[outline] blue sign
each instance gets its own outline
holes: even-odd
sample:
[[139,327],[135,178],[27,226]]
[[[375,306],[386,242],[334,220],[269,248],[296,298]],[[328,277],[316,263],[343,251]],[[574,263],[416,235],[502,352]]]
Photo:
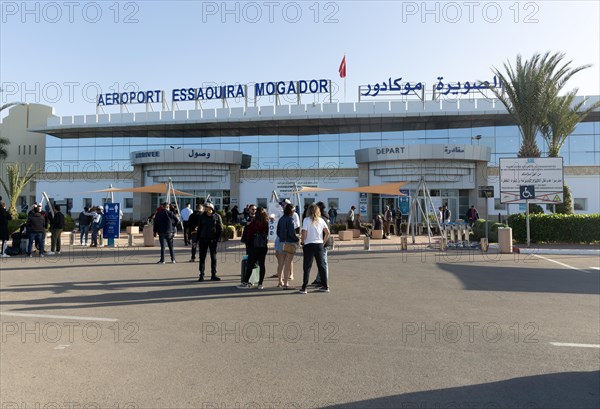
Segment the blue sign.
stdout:
[[120,230],[120,203],[104,203],[104,216],[103,238],[110,239],[119,238]]
[[399,205],[400,211],[403,215],[407,215],[409,213],[410,209],[410,195],[409,197],[410,191],[407,189],[400,189],[400,193],[406,195],[404,196],[399,197]]

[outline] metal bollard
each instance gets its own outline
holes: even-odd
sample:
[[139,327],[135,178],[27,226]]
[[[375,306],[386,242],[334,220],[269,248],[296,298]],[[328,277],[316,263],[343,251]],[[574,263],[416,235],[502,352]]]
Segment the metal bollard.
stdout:
[[370,251],[370,237],[367,235],[365,235],[364,240],[364,250]]
[[442,237],[440,241],[440,251],[446,251],[447,249],[447,239],[444,237]]
[[481,238],[480,240],[481,248],[482,252],[487,252],[489,246],[488,239],[484,238]]
[[133,242],[133,234],[129,234],[128,237],[128,246],[131,247],[134,245]]

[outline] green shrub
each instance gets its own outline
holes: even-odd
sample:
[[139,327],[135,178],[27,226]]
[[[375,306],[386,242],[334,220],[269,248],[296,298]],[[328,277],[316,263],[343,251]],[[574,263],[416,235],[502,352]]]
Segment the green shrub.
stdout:
[[241,237],[242,234],[244,229],[244,226],[240,224],[235,224],[233,227],[235,228],[237,237]]
[[223,241],[232,239],[234,236],[235,230],[236,230],[234,226],[224,226],[222,234],[222,237]]
[[347,230],[347,225],[344,223],[335,223],[330,225],[330,229],[332,234],[337,234],[341,231],[343,231]]
[[534,203],[530,203],[529,206],[529,213],[532,214],[543,214],[545,213],[543,209],[540,205]]
[[[530,217],[530,234],[531,242],[591,243],[600,241],[600,214],[549,214],[545,215],[539,214],[532,214]],[[508,222],[513,231],[513,239],[519,242],[526,242],[526,218],[524,214],[514,214],[508,217]]]
[[571,191],[567,185],[563,185],[563,202],[556,205],[556,213],[563,214],[574,214],[573,204],[572,200]]
[[[491,221],[488,221],[488,242],[493,243],[498,241],[498,228],[508,227],[504,224]],[[473,240],[478,241],[482,238],[485,238],[485,219],[479,219],[473,224],[472,228]]]

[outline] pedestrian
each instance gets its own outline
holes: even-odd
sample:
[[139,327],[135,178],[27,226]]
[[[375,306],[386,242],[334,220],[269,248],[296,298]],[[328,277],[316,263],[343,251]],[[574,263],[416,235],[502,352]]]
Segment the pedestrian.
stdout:
[[[328,258],[328,251],[332,249],[333,245],[333,236],[330,234],[327,241],[323,244],[323,257],[325,268],[325,275],[327,278],[327,283],[329,283]],[[327,225],[327,230],[331,231],[330,227],[329,222],[325,216],[325,206],[323,202],[318,202],[317,205],[321,212],[321,216]],[[319,288],[322,286],[321,279],[320,275],[318,273],[316,279],[310,284]]]
[[9,235],[8,224],[9,220],[12,220],[12,217],[6,208],[6,204],[3,202],[1,202],[1,196],[0,198],[0,243],[1,241],[0,250],[0,257],[5,258],[10,257],[6,253],[7,243],[8,245]]
[[281,246],[278,259],[278,277],[279,279],[278,286],[286,290],[292,288],[287,284],[291,278],[293,263],[293,259],[297,249],[299,240],[295,233],[293,213],[294,215],[294,206],[291,204],[286,204],[284,208],[284,215],[279,219],[276,230],[277,236]]
[[337,211],[332,203],[331,205],[330,203],[330,208],[328,212],[329,219],[329,223],[331,224],[335,224],[336,222],[337,215]]
[[401,211],[400,208],[397,208],[395,217],[397,218],[395,219],[396,225],[396,233],[398,236],[402,236],[402,228],[401,230],[402,224],[402,218],[403,216]]
[[247,261],[245,273],[241,283],[237,288],[242,289],[247,289],[252,287],[249,282],[255,265],[258,263],[260,272],[258,286],[259,290],[263,289],[263,283],[266,272],[265,261],[268,249],[268,242],[269,220],[266,210],[260,206],[256,211],[254,220],[247,226],[248,231],[247,235],[247,239],[250,244],[250,250]]
[[199,218],[203,211],[203,207],[201,204],[197,204],[195,210],[189,218],[188,223],[190,227],[191,252],[191,258],[188,262],[195,262],[196,251],[198,246],[198,238],[197,229]]
[[384,238],[389,238],[390,232],[390,227],[393,219],[392,214],[392,212],[389,205],[386,205],[384,214],[383,218],[384,232]]
[[33,257],[32,256],[33,245],[34,241],[39,249],[40,258],[44,256],[44,242],[46,231],[46,222],[40,211],[40,207],[36,206],[32,209],[32,214],[28,217],[27,222],[27,230],[29,235],[28,252],[29,257]]
[[103,227],[104,221],[104,217],[102,214],[102,207],[96,205],[95,212],[93,216],[92,226],[92,230],[91,247],[98,247],[98,234],[101,234],[100,231]]
[[470,209],[467,210],[466,215],[466,219],[471,227],[472,225],[479,219],[479,215],[477,210],[474,205],[471,205]]
[[198,281],[204,281],[205,271],[205,262],[207,251],[210,251],[211,265],[211,281],[221,281],[217,274],[217,244],[222,234],[223,228],[221,217],[214,211],[214,205],[208,202],[205,206],[205,210],[199,218],[197,230],[199,251],[199,271],[200,273]]
[[442,211],[443,209],[443,214],[444,222],[446,223],[450,223],[451,219],[451,212],[448,207],[448,205],[447,203],[443,205]]
[[191,204],[189,203],[188,203],[185,208],[181,210],[181,219],[183,224],[184,232],[184,245],[186,246],[191,243],[191,231],[189,221],[190,216],[192,215],[193,211],[191,208]]
[[93,221],[93,214],[87,205],[82,212],[80,212],[78,219],[79,224],[80,236],[80,245],[84,246],[88,246],[88,240],[89,232],[91,225]]
[[314,203],[309,206],[307,213],[307,217],[303,220],[302,230],[302,234],[300,243],[303,247],[303,283],[299,293],[305,294],[309,279],[310,271],[312,267],[313,258],[316,262],[321,281],[321,286],[319,290],[323,292],[329,292],[324,257],[324,243],[328,240],[330,233],[325,222],[321,217],[321,213],[319,207]]
[[56,254],[61,255],[61,235],[63,230],[65,226],[65,219],[63,214],[60,209],[60,205],[54,205],[54,214],[51,219],[50,223],[51,231],[51,251],[47,254],[52,255]]
[[168,245],[170,257],[172,263],[176,263],[173,247],[173,240],[178,219],[176,215],[169,209],[169,203],[167,202],[162,203],[163,210],[156,215],[153,226],[154,237],[158,236],[161,249],[160,250],[160,259],[156,264],[164,264],[165,249],[165,245]]
[[351,208],[349,212],[348,213],[347,221],[348,229],[352,229],[354,228],[355,214],[354,212],[356,208],[354,207],[356,206],[351,206]]
[[234,205],[232,209],[231,208],[232,222],[234,224],[238,224],[240,221],[240,213],[239,209],[237,205]]
[[246,251],[246,255],[249,256],[250,248],[250,244],[247,238],[247,227],[252,221],[255,217],[257,208],[256,205],[251,204],[253,205],[248,205],[247,209],[248,211],[245,217],[245,225],[243,231],[242,230],[241,242],[245,244]]

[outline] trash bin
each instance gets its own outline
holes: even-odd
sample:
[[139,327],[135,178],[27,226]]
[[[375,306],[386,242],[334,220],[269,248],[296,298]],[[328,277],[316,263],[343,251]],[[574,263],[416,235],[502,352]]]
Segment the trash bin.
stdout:
[[499,249],[501,254],[512,254],[512,228],[498,228],[498,239]]
[[148,225],[149,226],[145,226],[143,230],[144,244],[145,247],[151,247],[155,246],[155,241],[154,234],[152,226]]

